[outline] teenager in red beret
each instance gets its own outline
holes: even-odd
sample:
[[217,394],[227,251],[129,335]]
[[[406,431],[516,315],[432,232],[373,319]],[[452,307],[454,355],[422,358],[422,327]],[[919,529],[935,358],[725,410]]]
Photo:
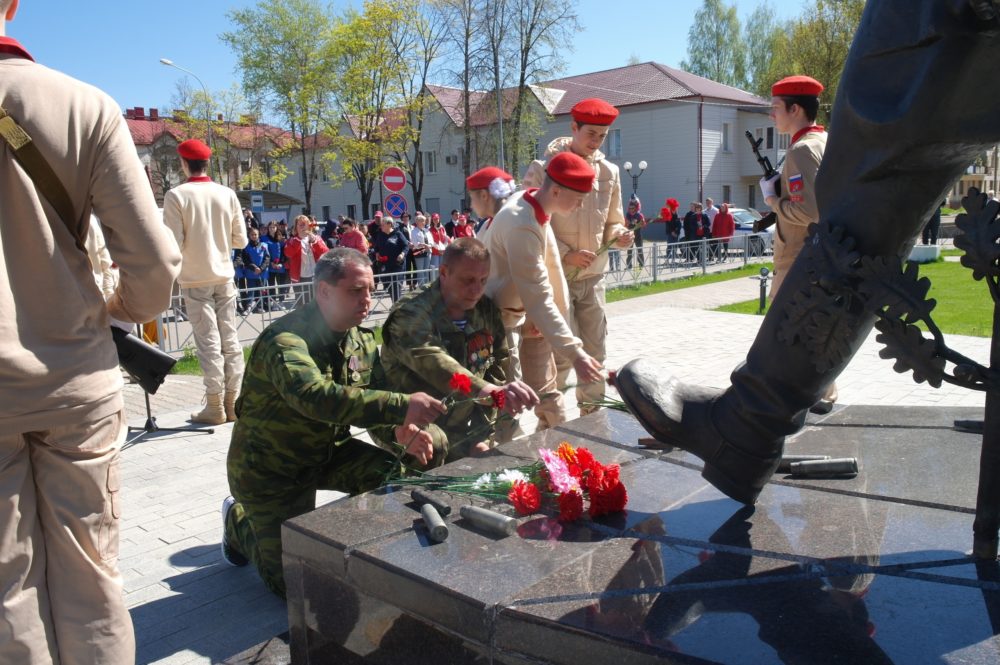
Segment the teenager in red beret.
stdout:
[[[625,248],[632,246],[633,234],[625,226],[618,166],[607,160],[600,149],[619,113],[615,107],[600,98],[588,98],[580,101],[571,108],[570,136],[556,139],[550,143],[542,160],[537,160],[530,165],[524,179],[525,186],[540,186],[547,162],[560,154],[569,153],[582,157],[597,175],[596,184],[586,196],[580,208],[566,214],[553,215],[552,225],[569,283],[573,323],[583,342],[586,352],[602,363],[606,356],[605,273],[610,246]],[[588,384],[578,378],[576,393],[577,402],[588,404],[580,410],[585,414],[597,408],[589,405],[601,401],[605,393],[605,381]],[[558,384],[561,389],[568,385],[569,363],[558,356]]]
[[[821,83],[808,76],[789,76],[772,85],[771,117],[774,121],[778,132],[791,135],[791,143],[786,154],[781,174],[769,180],[762,178],[760,184],[765,203],[775,211],[777,218],[774,240],[774,273],[770,295],[773,300],[803,246],[808,235],[809,226],[818,221],[819,215],[815,187],[816,179],[826,146],[827,134],[824,128],[815,122],[819,106],[819,96],[824,89]],[[836,384],[831,384],[829,390],[813,409],[817,413],[828,413],[837,397]],[[780,177],[780,191],[775,185]]]
[[179,144],[177,149],[187,181],[169,190],[164,196],[163,221],[175,235],[183,257],[181,272],[177,281],[186,304],[206,392],[204,409],[190,416],[193,422],[217,425],[235,420],[235,405],[244,372],[244,357],[237,333],[237,291],[234,280],[233,252],[242,250],[248,243],[247,228],[235,191],[211,180],[209,173],[211,149],[199,139],[189,139]]
[[496,166],[489,166],[481,169],[469,176],[466,180],[466,184],[472,208],[475,214],[484,221],[481,230],[489,227],[496,213],[515,190],[516,185],[512,176]]
[[[554,353],[576,371],[581,382],[602,381],[601,364],[584,350],[582,341],[573,334],[568,320],[569,298],[558,244],[550,223],[553,215],[569,215],[580,207],[593,190],[595,172],[585,160],[571,152],[563,152],[550,159],[541,178],[541,186],[514,193],[497,213],[489,226],[482,229],[480,237],[491,253],[491,267],[486,293],[501,310],[511,355],[505,370],[507,381],[522,379],[540,395],[549,394],[534,410],[541,430],[566,420],[566,412],[557,385]],[[500,441],[511,438],[511,428],[498,430]]]

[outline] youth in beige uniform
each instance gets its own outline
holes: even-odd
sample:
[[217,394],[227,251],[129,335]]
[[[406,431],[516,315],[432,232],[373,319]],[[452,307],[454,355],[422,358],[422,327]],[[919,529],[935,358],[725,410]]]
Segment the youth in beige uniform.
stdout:
[[555,238],[550,225],[550,212],[559,209],[571,210],[583,197],[578,188],[590,189],[590,182],[581,184],[588,174],[592,182],[593,172],[581,157],[568,153],[549,165],[548,172],[551,179],[541,190],[532,189],[514,194],[481,233],[480,238],[489,250],[492,258],[486,293],[501,310],[510,352],[508,380],[522,379],[544,399],[535,409],[541,430],[566,420],[561,397],[557,390],[554,353],[585,376],[585,380],[600,380],[599,364],[582,349],[582,343],[573,334],[565,318],[568,296]]
[[[545,159],[532,162],[524,178],[524,187],[536,187],[541,184],[546,162],[559,153],[571,152],[584,158],[596,174],[593,185],[580,208],[568,214],[553,214],[552,227],[568,285],[570,300],[569,322],[574,333],[581,339],[584,351],[601,363],[605,360],[607,330],[604,274],[608,260],[607,251],[597,254],[600,247],[618,237],[615,247],[626,248],[632,244],[633,234],[625,228],[618,167],[606,160],[599,148],[618,113],[617,109],[600,99],[584,99],[572,108],[572,136],[556,139],[548,146]],[[581,403],[598,402],[604,398],[605,386],[603,381],[586,383],[577,379],[576,400]],[[564,356],[556,355],[555,360],[558,369],[557,382],[560,389],[565,389],[572,363]],[[581,413],[589,413],[595,407],[581,407]]]
[[186,182],[168,191],[164,198],[163,221],[174,234],[183,256],[182,270],[178,280],[192,327],[206,391],[206,407],[200,412],[192,415],[192,421],[219,424],[236,419],[234,407],[244,372],[244,358],[237,331],[236,314],[237,289],[234,283],[233,250],[247,246],[247,233],[238,198],[232,189],[213,182],[203,171],[211,152],[207,145],[195,139],[190,139],[177,146],[185,171],[191,175]]
[[[776,196],[772,181],[761,179],[761,188],[765,201],[777,215],[774,237],[774,258],[775,274],[769,297],[774,298],[804,245],[810,226],[819,220],[815,183],[827,142],[827,135],[823,127],[815,124],[818,97],[824,88],[818,81],[806,76],[790,76],[774,84],[771,115],[779,132],[793,135],[786,155],[781,174],[781,196]],[[834,382],[824,396],[812,409],[818,413],[827,413],[837,397],[837,388]]]
[[118,454],[125,435],[121,375],[109,326],[109,316],[127,322],[149,321],[168,306],[171,287],[181,260],[175,241],[160,221],[152,191],[119,108],[111,98],[96,89],[36,63],[18,42],[3,35],[19,4],[14,0],[0,0],[0,103],[11,117],[0,121],[8,129],[12,120],[25,130],[66,191],[77,219],[89,220],[88,202],[105,229],[109,253],[119,267],[120,281],[106,304],[86,255],[20,164],[6,141],[0,139],[0,371],[0,629],[0,663],[24,665],[129,664],[134,661],[135,643],[131,621],[122,597],[122,582],[118,567],[119,520],[121,513]]

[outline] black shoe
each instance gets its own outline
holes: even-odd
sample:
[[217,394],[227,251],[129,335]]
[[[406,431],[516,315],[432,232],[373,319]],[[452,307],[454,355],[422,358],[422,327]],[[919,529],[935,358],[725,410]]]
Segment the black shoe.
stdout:
[[820,415],[824,415],[828,414],[832,411],[834,404],[833,400],[821,399],[810,407],[809,411],[814,414]]
[[642,426],[659,441],[692,453],[705,462],[702,476],[726,495],[744,504],[752,505],[780,462],[783,439],[761,445],[759,451],[751,451],[752,441],[731,441],[717,428],[720,412],[732,407],[722,401],[725,393],[684,384],[675,378],[661,379],[662,370],[647,360],[638,359],[629,362],[617,372],[615,384],[623,401]]
[[222,520],[221,554],[225,562],[230,565],[236,567],[241,567],[245,566],[249,563],[248,559],[229,544],[226,531],[227,524],[229,515],[236,502],[233,496],[229,496],[224,499],[221,510]]

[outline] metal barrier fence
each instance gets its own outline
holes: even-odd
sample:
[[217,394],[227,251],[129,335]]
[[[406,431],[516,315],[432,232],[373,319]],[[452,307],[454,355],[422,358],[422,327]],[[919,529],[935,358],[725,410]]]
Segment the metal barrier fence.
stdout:
[[[720,272],[768,260],[772,251],[770,234],[737,235],[728,243],[712,240],[671,243],[646,243],[643,247],[610,251],[605,280],[608,289],[672,280],[710,272]],[[311,284],[289,284],[239,289],[237,329],[241,344],[250,345],[267,326],[287,313],[304,305],[313,297]],[[398,282],[400,294],[404,294],[437,277],[437,268],[427,270],[375,275],[376,289],[366,325],[375,326],[384,322],[392,305],[392,281]],[[159,316],[157,323],[159,348],[178,357],[194,347],[193,331],[185,312],[183,295],[173,295],[170,308]]]

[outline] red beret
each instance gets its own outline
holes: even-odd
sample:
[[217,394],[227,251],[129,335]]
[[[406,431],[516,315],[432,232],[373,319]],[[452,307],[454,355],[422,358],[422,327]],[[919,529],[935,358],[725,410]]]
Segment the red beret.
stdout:
[[211,157],[212,151],[205,143],[197,139],[189,139],[180,143],[177,148],[178,154],[183,158],[189,160],[207,160]]
[[551,158],[546,167],[546,173],[553,181],[562,186],[575,191],[586,193],[592,191],[595,172],[584,159],[569,151],[563,151]]
[[819,96],[824,89],[824,85],[809,76],[799,75],[784,78],[774,84],[771,91],[773,96]]
[[574,120],[579,124],[585,124],[605,126],[611,125],[619,115],[619,111],[615,107],[603,100],[598,98],[589,98],[580,101],[572,107],[571,114]]
[[466,179],[466,185],[469,190],[473,190],[488,189],[493,181],[498,178],[506,182],[512,181],[513,177],[498,167],[492,166],[481,168]]

